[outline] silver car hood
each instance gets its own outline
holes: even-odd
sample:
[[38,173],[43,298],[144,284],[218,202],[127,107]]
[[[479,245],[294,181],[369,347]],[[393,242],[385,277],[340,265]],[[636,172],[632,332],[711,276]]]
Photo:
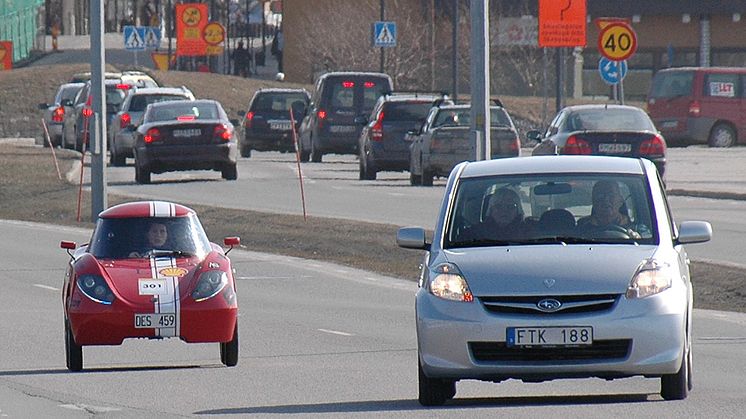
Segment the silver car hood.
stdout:
[[472,248],[464,251],[460,249],[447,250],[443,252],[446,260],[457,265],[466,279],[471,291],[475,296],[546,295],[593,294],[624,293],[636,270],[643,260],[652,257],[658,246],[648,245],[641,246],[629,245],[532,245],[525,246]]

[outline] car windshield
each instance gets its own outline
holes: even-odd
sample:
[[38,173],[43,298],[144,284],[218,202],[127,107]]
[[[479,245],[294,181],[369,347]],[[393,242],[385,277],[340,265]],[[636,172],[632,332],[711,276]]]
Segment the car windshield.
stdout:
[[[133,252],[157,251],[154,255],[194,256],[204,257],[210,250],[210,244],[200,223],[195,215],[181,217],[114,218],[98,219],[89,247],[89,252],[101,259],[118,259],[127,258]],[[153,225],[164,226],[166,234],[162,242],[154,244],[148,242],[148,232]]]
[[73,101],[78,93],[82,89],[83,85],[76,85],[78,86],[72,85],[74,86],[67,86],[61,89],[60,94],[58,98],[60,103],[64,100],[68,100]]
[[303,93],[261,93],[253,102],[250,110],[256,112],[260,112],[283,113],[289,115],[289,111],[291,107],[295,102],[299,102],[305,106],[307,98]]
[[139,94],[132,97],[129,106],[129,110],[135,112],[140,112],[144,111],[147,106],[152,103],[156,103],[160,102],[182,100],[187,100],[188,98],[182,95],[168,94]]
[[107,113],[118,112],[124,100],[126,95],[126,91],[122,89],[112,86],[107,86],[105,90],[107,110]]
[[628,244],[657,244],[658,239],[657,228],[652,219],[653,206],[650,192],[644,177],[640,175],[579,174],[570,175],[527,174],[519,176],[499,176],[462,179],[459,184],[449,214],[444,243],[444,248],[511,245],[601,243]]
[[631,108],[599,108],[597,109],[589,109],[572,112],[568,117],[565,131],[582,131],[586,130],[619,131],[657,131],[653,123],[650,119],[642,110]]
[[[451,108],[453,109],[444,108],[439,111],[437,116],[433,125],[434,127],[445,126],[469,126],[471,118],[469,108]],[[490,124],[492,127],[503,126],[511,126],[510,120],[506,112],[501,108],[490,108]]]
[[167,102],[168,104],[164,106],[158,106],[152,109],[148,114],[146,120],[147,122],[162,121],[168,121],[180,119],[198,120],[213,119],[219,119],[219,113],[217,107],[212,103],[198,103],[179,101],[177,102]]

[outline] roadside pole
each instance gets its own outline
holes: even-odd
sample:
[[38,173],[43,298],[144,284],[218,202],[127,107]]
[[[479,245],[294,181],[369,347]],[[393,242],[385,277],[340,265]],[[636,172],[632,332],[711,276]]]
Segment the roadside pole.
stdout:
[[475,161],[490,159],[491,153],[489,99],[489,13],[488,0],[471,0],[470,8],[471,20],[471,103],[470,111],[472,140],[475,145]]
[[91,161],[91,221],[97,222],[98,214],[107,208],[105,171],[106,145],[106,109],[104,83],[104,76],[105,54],[103,41],[104,37],[103,23],[104,19],[104,13],[102,2],[96,1],[90,1],[91,41],[91,85],[93,118],[89,119],[93,124],[92,134],[90,143]]

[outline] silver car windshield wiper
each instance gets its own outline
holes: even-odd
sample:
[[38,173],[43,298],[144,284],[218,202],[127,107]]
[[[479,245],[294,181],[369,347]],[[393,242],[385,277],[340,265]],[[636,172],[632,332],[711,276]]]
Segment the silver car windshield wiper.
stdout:
[[472,247],[504,246],[511,245],[522,244],[522,241],[508,240],[481,239],[473,239],[471,240],[467,240],[451,242],[449,248]]

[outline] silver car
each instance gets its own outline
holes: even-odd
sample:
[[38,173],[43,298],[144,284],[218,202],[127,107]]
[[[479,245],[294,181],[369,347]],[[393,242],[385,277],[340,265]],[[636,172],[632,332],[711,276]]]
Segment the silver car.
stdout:
[[692,356],[691,348],[692,294],[687,254],[682,244],[710,241],[712,230],[709,222],[689,221],[676,225],[668,206],[662,182],[654,164],[646,159],[594,156],[540,156],[460,163],[450,175],[431,244],[421,227],[400,228],[396,239],[400,247],[427,250],[416,297],[416,316],[419,368],[419,402],[424,405],[440,405],[455,395],[457,380],[470,379],[498,382],[512,378],[530,382],[558,379],[595,377],[610,379],[641,375],[661,378],[661,396],[667,400],[686,398],[691,386]]

